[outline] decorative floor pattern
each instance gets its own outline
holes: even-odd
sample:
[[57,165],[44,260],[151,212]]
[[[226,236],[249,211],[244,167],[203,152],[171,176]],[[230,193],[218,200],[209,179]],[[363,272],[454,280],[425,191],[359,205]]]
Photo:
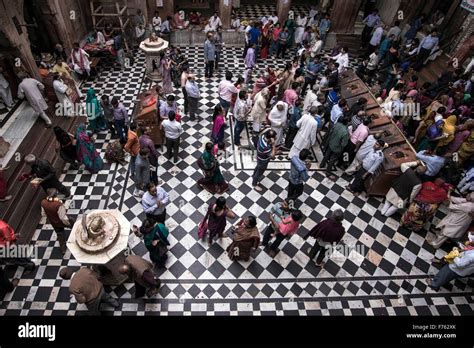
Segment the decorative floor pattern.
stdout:
[[[399,215],[387,219],[378,212],[381,202],[378,198],[355,197],[344,189],[350,179],[343,174],[335,184],[315,170],[305,187],[299,207],[306,217],[297,235],[282,243],[280,251],[274,259],[261,247],[249,262],[231,262],[224,251],[230,240],[224,238],[209,248],[197,239],[197,226],[214,196],[197,188],[196,181],[202,177],[196,161],[210,136],[212,109],[218,101],[217,89],[224,72],[222,68],[214,79],[204,79],[202,72],[204,65],[202,48],[184,47],[201,89],[200,114],[197,122],[183,117],[184,130],[179,161],[176,165],[160,157],[159,177],[170,196],[167,224],[170,230],[170,249],[166,269],[158,271],[163,284],[156,298],[145,300],[133,300],[134,286],[131,282],[107,290],[122,300],[119,310],[108,310],[109,315],[439,315],[454,315],[473,314],[472,280],[458,280],[436,293],[427,288],[424,278],[438,270],[430,263],[433,257],[442,257],[447,249],[435,251],[425,240],[427,232],[413,233],[398,226]],[[30,274],[23,274],[23,269],[8,269],[10,275],[22,278],[14,292],[6,295],[0,306],[0,315],[85,315],[85,306],[75,304],[68,291],[69,282],[58,279],[59,269],[64,266],[79,267],[68,251],[62,258],[52,227],[42,219],[31,242],[39,247],[38,269]],[[88,210],[102,208],[120,209],[133,224],[139,225],[144,216],[140,203],[132,196],[133,185],[126,166],[112,164],[96,175],[64,169],[61,179],[72,191],[74,198],[69,204],[68,214],[75,216]],[[250,213],[258,217],[258,227],[262,233],[268,222],[267,210],[275,203],[286,197],[288,162],[283,158],[275,161],[262,182],[265,191],[258,193],[251,188],[251,176],[254,163],[250,157],[240,156],[233,145],[227,128],[228,155],[223,165],[223,173],[232,190],[226,195],[229,205],[239,217]],[[342,244],[351,250],[349,259],[335,252],[321,270],[304,253],[315,241],[301,238],[336,207],[346,210],[345,226],[347,231]],[[105,93],[119,97],[131,113],[137,93],[149,87],[142,83],[144,74],[143,55],[137,52],[134,66],[124,72],[104,66],[97,77],[83,86],[83,92],[92,85],[99,96]],[[223,61],[235,75],[244,70],[240,59],[242,48],[225,49]],[[148,257],[142,241],[132,234],[128,243],[134,253]],[[281,68],[285,61],[272,59],[258,64],[260,71],[268,66]],[[96,141],[102,155],[109,135],[102,132]],[[444,214],[441,208],[433,222],[437,222]]]
[[[273,15],[276,11],[276,3],[272,4],[245,4],[241,6],[238,10],[238,14],[240,19],[254,20],[262,18],[264,16],[269,16]],[[294,12],[295,19],[300,13],[308,16],[310,10],[309,6],[303,5],[292,5],[290,10]]]

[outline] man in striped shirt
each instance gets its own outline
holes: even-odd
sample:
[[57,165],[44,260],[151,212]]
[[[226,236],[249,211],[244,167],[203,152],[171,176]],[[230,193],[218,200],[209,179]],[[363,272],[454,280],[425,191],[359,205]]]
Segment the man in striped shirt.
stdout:
[[267,168],[270,160],[275,157],[276,149],[276,134],[274,130],[268,129],[262,133],[259,137],[257,141],[257,163],[256,167],[252,176],[252,185],[256,191],[262,191],[263,189],[259,185],[263,175]]

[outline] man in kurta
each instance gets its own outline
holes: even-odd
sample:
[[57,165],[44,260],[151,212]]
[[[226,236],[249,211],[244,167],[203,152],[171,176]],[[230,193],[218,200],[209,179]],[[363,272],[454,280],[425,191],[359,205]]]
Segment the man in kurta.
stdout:
[[411,203],[417,195],[422,187],[422,183],[419,175],[423,174],[427,167],[422,166],[420,161],[413,162],[408,162],[401,164],[400,169],[402,173],[397,179],[396,178],[386,196],[386,200],[380,212],[385,216],[388,217],[394,214],[399,209],[405,208],[407,204]]
[[68,95],[68,89],[67,85],[62,82],[58,73],[53,74],[53,88],[58,99],[58,103],[56,107],[56,116],[73,116],[73,104]]
[[71,63],[72,61],[74,71],[83,79],[87,78],[90,74],[90,66],[89,55],[82,49],[80,47],[78,43],[73,43],[73,49],[71,53]]
[[28,78],[25,74],[22,81],[19,85],[18,90],[18,94],[19,98],[26,98],[28,102],[33,109],[36,114],[39,114],[39,117],[46,123],[46,127],[49,128],[51,127],[52,123],[48,116],[47,116],[45,112],[48,108],[48,106],[41,92],[44,91],[45,86],[40,82],[32,78]]
[[268,115],[268,119],[270,122],[272,128],[276,134],[276,145],[277,147],[281,145],[283,138],[283,132],[286,127],[288,108],[288,104],[280,100],[272,109]]
[[303,36],[306,24],[308,19],[307,18],[307,17],[300,13],[297,18],[296,21],[295,39],[295,43],[298,44],[300,44],[303,40]]
[[304,114],[300,120],[298,120],[296,124],[299,129],[294,139],[289,155],[290,160],[293,156],[298,156],[303,149],[310,149],[316,142],[316,137],[319,126],[317,119],[321,119],[321,115],[324,111],[324,107],[320,106],[316,107],[314,106],[310,108],[309,113]]
[[429,244],[438,249],[443,243],[449,239],[455,240],[456,241],[462,238],[471,224],[474,216],[474,193],[470,193],[466,198],[456,197],[450,197],[449,211],[447,215],[437,224],[436,228],[432,228],[431,231],[435,233],[435,237],[428,241]]
[[255,96],[254,103],[252,110],[250,114],[253,120],[253,130],[256,134],[260,131],[261,125],[266,119],[267,114],[266,112],[267,100],[269,93],[269,88],[265,88]]

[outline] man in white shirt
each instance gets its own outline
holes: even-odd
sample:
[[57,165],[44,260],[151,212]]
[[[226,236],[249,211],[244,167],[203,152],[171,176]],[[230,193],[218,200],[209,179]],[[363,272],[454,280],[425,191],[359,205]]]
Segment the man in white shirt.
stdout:
[[245,127],[248,116],[252,109],[252,101],[245,90],[241,90],[237,99],[235,105],[233,109],[233,115],[235,120],[234,137],[234,144],[239,148],[241,147],[240,136]]
[[386,144],[383,140],[377,140],[373,147],[372,151],[369,152],[362,161],[362,165],[357,172],[355,177],[352,183],[345,188],[356,196],[365,190],[364,184],[365,180],[371,175],[373,175],[378,168],[383,162],[384,159],[383,150]]
[[339,64],[339,68],[338,69],[339,73],[341,73],[346,70],[349,66],[348,48],[346,47],[342,47],[340,53],[332,58],[334,60]]
[[227,114],[231,104],[232,96],[233,94],[237,94],[239,92],[235,85],[232,82],[233,75],[230,71],[226,71],[225,79],[221,81],[218,87],[219,101],[225,112]]
[[277,22],[278,24],[279,20],[277,12],[274,12],[273,15],[268,17],[268,20],[272,20],[272,21],[275,26]]
[[367,50],[367,55],[369,55],[376,50],[380,43],[382,38],[383,32],[383,26],[380,24],[378,24],[372,35],[371,39],[369,43],[368,52]]
[[154,16],[152,19],[152,26],[154,31],[157,36],[159,36],[161,32],[161,29],[162,21],[158,11],[155,11]]
[[347,101],[343,98],[341,98],[338,102],[338,103],[333,106],[330,113],[330,118],[333,125],[337,123],[339,119],[343,114],[344,110],[343,110],[347,105]]
[[208,23],[211,30],[212,31],[217,31],[217,28],[221,26],[222,26],[222,24],[221,20],[218,16],[218,13],[216,12],[214,12],[214,15],[209,19],[209,23]]
[[351,164],[344,172],[349,175],[353,175],[360,167],[362,161],[373,148],[378,139],[380,139],[383,131],[369,135],[366,139],[365,142],[362,144],[357,152],[353,162]]
[[[317,102],[318,97],[314,90],[310,89],[307,92],[303,102],[303,108],[302,110],[303,114],[310,111],[309,110],[309,109],[312,105],[313,107],[313,103]],[[318,103],[318,105],[314,105],[315,106],[317,106],[322,105]]]
[[97,27],[95,31],[96,33],[96,44],[100,46],[104,46],[106,42],[104,34],[103,34]]
[[298,128],[298,132],[293,140],[293,144],[291,148],[290,152],[288,156],[290,159],[297,155],[304,149],[309,149],[316,144],[316,138],[317,132],[320,127],[318,120],[320,120],[324,110],[323,106],[312,106],[309,111],[304,113],[302,117],[297,121],[296,125]]
[[74,71],[83,79],[87,78],[90,74],[90,67],[89,54],[79,47],[79,43],[73,43],[73,49],[71,52],[71,62],[73,66]]
[[316,37],[316,39],[311,47],[310,51],[311,53],[311,57],[314,57],[320,53],[322,49],[323,43],[323,42],[318,34]]
[[193,74],[189,74],[187,78],[187,80],[185,84],[185,88],[187,96],[189,113],[191,122],[195,120],[195,116],[198,112],[198,103],[200,96],[200,91],[198,86],[195,80],[195,75]]
[[180,140],[180,135],[184,132],[182,127],[180,123],[176,119],[176,115],[174,111],[170,111],[168,114],[168,119],[164,120],[161,125],[161,128],[164,129],[165,133],[167,152],[166,156],[170,161],[172,153],[174,158],[174,163],[178,163],[178,156]]

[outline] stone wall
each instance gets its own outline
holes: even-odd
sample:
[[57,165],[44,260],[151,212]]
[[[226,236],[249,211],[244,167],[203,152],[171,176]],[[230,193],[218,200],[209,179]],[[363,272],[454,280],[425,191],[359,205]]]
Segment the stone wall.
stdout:
[[[203,45],[206,39],[206,34],[202,31],[173,31],[171,34],[171,45]],[[226,45],[233,46],[245,46],[245,37],[244,33],[232,31],[223,31],[223,41]]]

